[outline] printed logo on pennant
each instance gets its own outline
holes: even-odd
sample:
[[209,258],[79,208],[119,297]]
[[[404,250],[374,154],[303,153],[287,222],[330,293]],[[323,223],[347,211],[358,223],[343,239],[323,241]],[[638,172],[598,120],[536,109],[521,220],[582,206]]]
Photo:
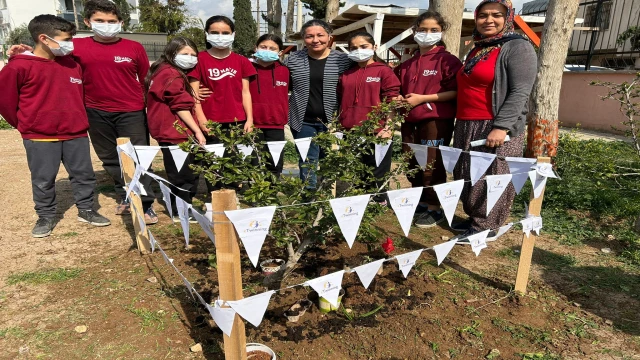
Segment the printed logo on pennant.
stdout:
[[535,170],[533,170],[529,172],[529,176],[533,186],[534,198],[538,198],[541,196],[544,189],[546,185],[547,180],[547,176],[542,176]]
[[484,175],[487,170],[491,165],[496,157],[496,155],[482,152],[470,151],[471,160],[470,173],[471,185],[473,186]]
[[412,269],[423,250],[422,249],[408,253],[400,255],[398,255],[395,257],[398,263],[399,268],[403,274],[405,278],[406,278],[411,269]]
[[487,204],[486,211],[487,217],[491,211],[504,192],[507,188],[511,180],[512,176],[511,174],[505,174],[501,175],[487,175],[485,179],[487,186]]
[[334,307],[338,307],[337,302],[341,288],[342,280],[344,274],[344,270],[336,272],[305,282],[306,285],[310,286],[317,292],[319,296],[323,298],[333,305]]
[[534,165],[536,161],[536,159],[516,157],[506,157],[505,160],[509,166],[510,172],[512,175],[512,182],[517,194],[520,193],[526,181],[529,177],[528,173]]
[[366,290],[370,284],[377,273],[380,269],[385,260],[386,259],[382,259],[366,264],[353,268],[353,271],[355,271]]
[[540,231],[542,228],[542,217],[537,216],[533,218],[532,223],[532,229],[538,236],[540,235]]
[[462,152],[462,149],[454,148],[446,146],[440,145],[439,147],[443,161],[444,166],[447,172],[453,173],[456,165]]
[[523,231],[526,235],[528,238],[530,235],[530,233],[533,229],[533,223],[534,217],[529,217],[520,221],[522,228]]
[[304,138],[296,139],[294,141],[301,157],[302,161],[306,161],[308,152],[311,144],[312,139],[313,138],[309,137],[308,138]]
[[256,267],[258,263],[259,256],[262,246],[267,235],[277,206],[269,206],[267,207],[252,208],[240,210],[225,211],[225,213],[234,226],[238,235],[239,236],[252,263]]
[[462,191],[464,187],[464,180],[458,180],[456,181],[447,183],[434,186],[433,188],[437,195],[449,224],[451,226],[452,221],[458,201],[461,195]]
[[486,230],[481,232],[468,236],[468,239],[471,245],[471,247],[476,256],[480,256],[479,255],[482,249],[487,248],[486,239],[490,230]]
[[390,191],[386,192],[389,199],[389,202],[396,215],[405,235],[408,236],[416,209],[419,203],[423,190],[423,188],[410,188],[408,189],[403,189]]
[[348,244],[349,248],[351,248],[354,242],[362,220],[365,210],[370,199],[370,195],[359,195],[361,196],[356,196],[332,199],[329,201],[332,209],[342,233]]

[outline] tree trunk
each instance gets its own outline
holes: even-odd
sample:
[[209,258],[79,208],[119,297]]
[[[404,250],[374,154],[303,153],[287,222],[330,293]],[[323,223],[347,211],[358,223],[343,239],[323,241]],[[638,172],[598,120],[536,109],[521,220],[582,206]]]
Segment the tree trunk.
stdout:
[[282,11],[281,0],[267,0],[267,12],[268,32],[281,37],[282,35],[281,27]]
[[340,1],[338,0],[328,0],[327,3],[325,19],[326,22],[331,23],[338,15],[339,9],[339,5]]
[[464,12],[464,0],[430,0],[429,5],[430,3],[429,9],[439,12],[450,25],[449,29],[443,34],[443,40],[447,46],[447,50],[452,54],[459,57],[460,40],[461,36],[463,12]]
[[78,29],[79,31],[79,23],[77,13],[76,3],[75,0],[72,0],[72,4],[74,17],[74,22],[77,30]]
[[[296,1],[292,0],[288,0],[286,15],[286,28],[285,33],[287,37],[294,33],[293,27],[295,7]],[[302,9],[298,9],[299,12]]]
[[526,157],[546,156],[554,157],[557,151],[558,137],[558,122],[559,100],[564,66],[578,8],[579,0],[551,0],[548,5],[538,60],[538,72],[529,101],[530,105],[527,119],[528,125]]

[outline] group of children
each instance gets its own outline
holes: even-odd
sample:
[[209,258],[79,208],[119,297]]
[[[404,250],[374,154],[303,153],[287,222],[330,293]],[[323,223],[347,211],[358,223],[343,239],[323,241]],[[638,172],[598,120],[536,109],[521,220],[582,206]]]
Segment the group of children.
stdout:
[[[85,23],[95,32],[93,37],[71,40],[76,31],[74,25],[54,15],[39,15],[30,22],[29,30],[35,43],[34,52],[11,56],[9,64],[0,72],[0,84],[12,84],[0,101],[0,114],[22,134],[31,173],[34,202],[39,219],[32,233],[34,237],[48,236],[55,225],[55,178],[61,161],[70,175],[80,220],[98,226],[110,225],[110,221],[93,210],[95,177],[91,164],[87,131],[106,171],[115,179],[117,193],[124,194],[116,150],[116,137],[128,136],[134,145],[149,145],[148,133],[161,144],[168,180],[175,186],[173,192],[189,203],[195,195],[199,176],[188,166],[196,160],[191,154],[179,171],[167,147],[181,143],[192,136],[202,145],[219,143],[217,139],[208,134],[207,122],[221,122],[223,129],[239,127],[249,132],[258,127],[264,141],[283,141],[289,105],[290,71],[280,62],[284,44],[278,36],[267,34],[258,39],[252,61],[233,52],[234,23],[226,16],[212,16],[205,24],[207,49],[200,51],[190,39],[175,37],[169,42],[160,58],[150,66],[141,44],[118,37],[122,20],[117,8],[109,0],[89,0],[86,5]],[[456,74],[463,64],[446,50],[440,38],[447,25],[438,13],[426,12],[415,21],[414,36],[420,52],[394,70],[375,56],[377,47],[372,36],[363,31],[349,37],[349,57],[355,65],[341,75],[337,91],[340,102],[339,122],[349,130],[364,121],[372,108],[384,101],[400,100],[412,106],[402,127],[403,142],[439,145],[450,143],[455,114]],[[431,167],[410,180],[414,186],[434,185],[447,181],[440,155],[433,150]],[[427,227],[440,221],[437,196],[425,190],[419,211],[433,213]],[[373,167],[376,177],[382,177],[391,168],[391,150],[377,167],[374,159],[362,159]],[[148,194],[144,207],[146,223],[158,222],[152,207],[154,196],[150,186],[144,186]],[[122,214],[130,210],[123,194],[115,213]],[[385,124],[381,124],[377,135],[387,139],[393,135]],[[282,157],[278,164],[270,164],[269,170],[279,175],[282,170]],[[175,130],[176,121],[186,129],[186,133]]]

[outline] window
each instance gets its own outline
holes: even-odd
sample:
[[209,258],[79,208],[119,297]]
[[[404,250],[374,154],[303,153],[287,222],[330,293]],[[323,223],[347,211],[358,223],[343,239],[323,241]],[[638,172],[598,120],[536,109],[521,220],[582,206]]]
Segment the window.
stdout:
[[[601,31],[609,29],[611,15],[612,1],[607,1],[602,4],[601,11],[600,19],[599,23],[595,24]],[[596,12],[597,4],[593,4],[586,7],[584,15],[584,26],[591,27],[596,17]]]

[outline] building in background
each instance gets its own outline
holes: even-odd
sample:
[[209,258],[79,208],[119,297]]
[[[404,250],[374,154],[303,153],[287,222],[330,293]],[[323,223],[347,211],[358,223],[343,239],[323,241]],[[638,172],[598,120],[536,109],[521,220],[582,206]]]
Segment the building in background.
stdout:
[[0,43],[4,41],[11,30],[24,24],[26,24],[37,15],[46,14],[54,14],[64,18],[69,21],[74,22],[74,17],[77,16],[79,23],[83,21],[82,15],[83,9],[82,0],[75,0],[77,14],[74,14],[73,7],[73,0],[0,0]]

